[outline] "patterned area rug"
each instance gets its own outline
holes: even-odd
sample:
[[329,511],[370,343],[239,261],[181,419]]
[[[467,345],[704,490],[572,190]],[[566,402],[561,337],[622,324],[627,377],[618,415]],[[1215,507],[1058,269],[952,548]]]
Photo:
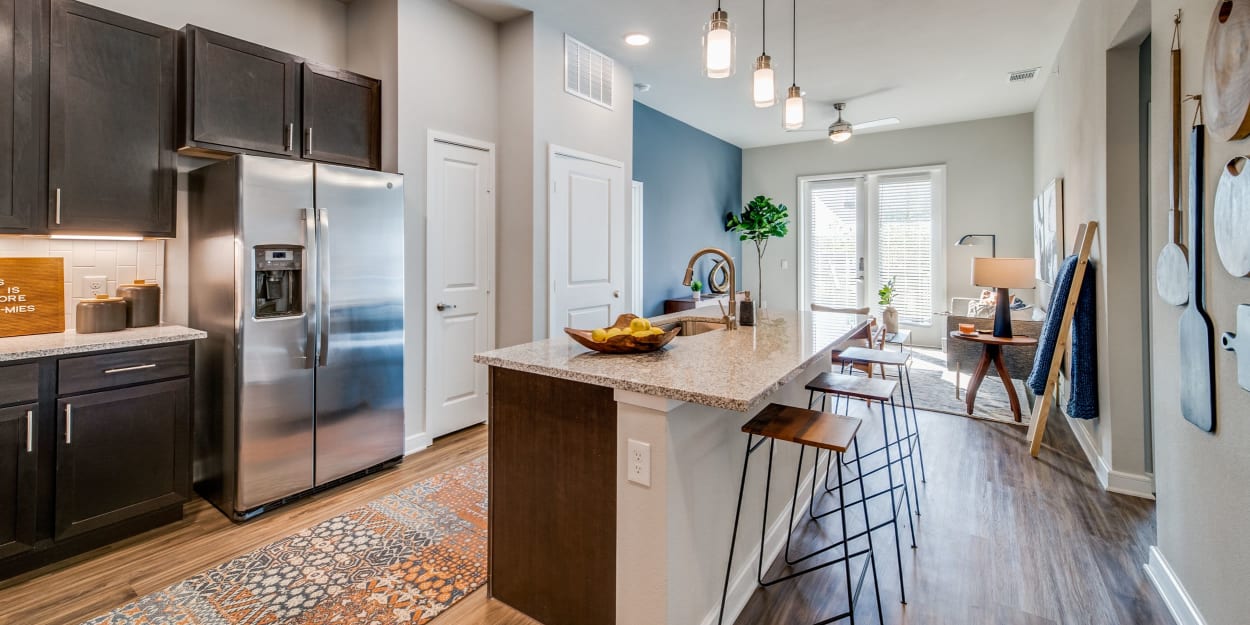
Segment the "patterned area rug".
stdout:
[[487,576],[487,465],[484,457],[428,479],[130,603],[110,613],[88,621],[86,625],[380,625],[427,622],[485,583]]
[[[938,349],[915,348],[913,352],[913,362],[911,370],[912,386],[917,407],[924,410],[966,416],[966,391],[971,375],[967,374],[960,375],[956,385],[956,373],[946,370],[946,354]],[[985,419],[1015,423],[1010,407],[1009,399],[1000,379],[994,375],[989,375],[983,381],[977,393],[973,416]],[[1031,418],[1028,396],[1022,380],[1012,380],[1021,405],[1022,423],[1027,424]]]

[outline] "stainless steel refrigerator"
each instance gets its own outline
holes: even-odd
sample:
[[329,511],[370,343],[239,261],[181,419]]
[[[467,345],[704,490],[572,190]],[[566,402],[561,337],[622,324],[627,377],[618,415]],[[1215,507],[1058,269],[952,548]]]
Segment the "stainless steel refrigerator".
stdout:
[[403,178],[399,175],[287,159],[237,156],[193,171],[189,177],[189,322],[210,335],[196,350],[195,479],[197,491],[234,520],[247,519],[299,496],[400,460],[403,449],[403,319],[404,269]]

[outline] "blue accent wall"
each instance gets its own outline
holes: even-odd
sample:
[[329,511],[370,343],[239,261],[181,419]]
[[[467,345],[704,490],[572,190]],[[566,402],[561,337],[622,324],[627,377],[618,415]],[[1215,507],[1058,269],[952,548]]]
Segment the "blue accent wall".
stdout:
[[[690,289],[681,285],[690,255],[703,247],[720,247],[733,255],[736,265],[742,266],[742,246],[736,234],[724,232],[724,214],[740,211],[742,206],[742,149],[635,101],[634,120],[633,178],[644,184],[644,254],[643,299],[644,311],[637,313],[646,316],[662,315],[664,299],[690,297]],[[704,292],[708,292],[707,275],[714,261],[705,257],[696,268],[695,278],[705,283]]]

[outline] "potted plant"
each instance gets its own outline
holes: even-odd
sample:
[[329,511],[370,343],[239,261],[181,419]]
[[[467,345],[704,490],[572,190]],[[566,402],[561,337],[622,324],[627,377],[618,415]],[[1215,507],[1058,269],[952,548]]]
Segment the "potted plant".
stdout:
[[899,328],[898,311],[892,304],[893,300],[897,294],[895,287],[896,278],[892,278],[878,290],[879,300],[879,304],[883,307],[882,312],[882,321],[886,332],[890,334],[897,333]]
[[690,286],[692,293],[693,300],[697,302],[701,300],[701,297],[703,285],[701,281],[697,280],[693,280]]
[[759,275],[759,284],[755,294],[755,299],[763,303],[762,274],[763,259],[769,240],[773,238],[783,238],[788,232],[788,208],[783,204],[774,203],[772,199],[761,195],[754,198],[746,205],[740,215],[726,214],[726,231],[738,232],[740,241],[751,241],[756,247]]

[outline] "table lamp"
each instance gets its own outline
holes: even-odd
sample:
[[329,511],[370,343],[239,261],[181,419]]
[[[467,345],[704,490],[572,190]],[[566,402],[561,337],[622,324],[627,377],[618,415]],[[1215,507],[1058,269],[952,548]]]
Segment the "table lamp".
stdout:
[[996,311],[993,336],[1000,338],[1013,338],[1010,311],[1010,297],[1007,289],[1027,289],[1035,288],[1035,261],[1031,258],[982,258],[973,258],[972,277],[973,285],[997,289],[996,304]]

